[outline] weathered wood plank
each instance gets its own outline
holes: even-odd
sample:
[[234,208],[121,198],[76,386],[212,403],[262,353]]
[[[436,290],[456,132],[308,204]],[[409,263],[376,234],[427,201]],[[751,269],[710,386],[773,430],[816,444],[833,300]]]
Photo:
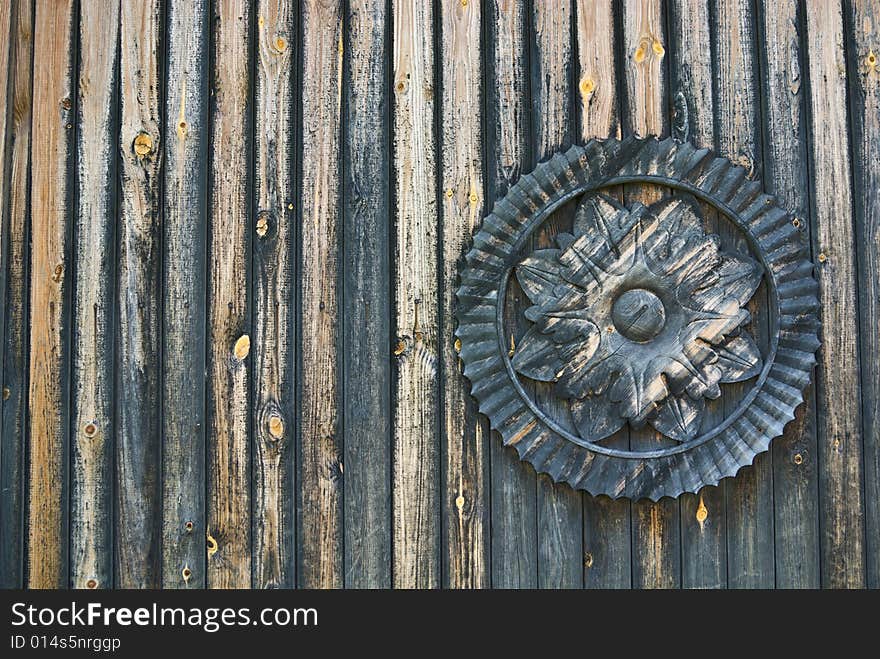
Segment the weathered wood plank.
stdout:
[[253,366],[253,427],[254,445],[252,527],[253,545],[253,588],[290,588],[296,585],[295,498],[296,484],[294,426],[295,414],[295,352],[297,329],[294,320],[295,297],[293,278],[297,236],[295,220],[295,109],[297,105],[294,93],[296,38],[295,8],[292,0],[257,0],[255,95],[254,193],[256,201],[253,243],[253,332],[251,337]]
[[[571,119],[573,70],[572,33],[572,4],[570,0],[554,0],[550,2],[535,2],[532,7],[531,22],[533,38],[531,68],[532,94],[532,137],[534,164],[547,159],[555,152],[567,148],[573,140],[574,130]],[[583,584],[583,514],[582,495],[564,484],[556,484],[545,473],[538,476],[537,516],[538,530],[538,588],[580,588]],[[565,403],[556,399],[548,385],[538,383],[535,394],[537,404],[558,418],[564,418],[560,411]],[[534,242],[536,248],[550,247],[559,228],[562,213],[557,213],[555,218],[543,224]]]
[[77,106],[76,157],[78,190],[73,235],[73,251],[75,262],[74,301],[72,314],[71,375],[72,432],[70,585],[75,588],[108,588],[113,586],[112,557],[112,516],[114,411],[114,297],[116,190],[116,79],[118,59],[119,0],[108,2],[82,2],[80,6],[79,31],[80,65]]
[[819,263],[817,270],[822,324],[817,391],[817,432],[820,494],[819,503],[821,537],[820,572],[822,587],[859,587],[865,584],[864,557],[864,503],[862,497],[862,398],[858,344],[858,308],[856,296],[856,244],[851,218],[853,200],[850,191],[851,169],[847,123],[846,84],[841,7],[837,4],[810,0],[806,4],[806,42],[811,45],[806,53],[809,77],[811,171],[814,172],[812,210],[814,252]]
[[35,8],[34,37],[47,45],[34,51],[32,133],[40,138],[31,144],[31,257],[30,308],[41,310],[31,316],[30,337],[29,423],[28,586],[32,588],[55,588],[68,586],[68,505],[69,483],[67,476],[69,453],[69,364],[70,304],[72,264],[69,257],[69,217],[73,208],[72,159],[74,140],[74,66],[76,50],[75,2],[38,3]]
[[436,163],[434,120],[434,20],[432,4],[413,0],[392,0],[393,22],[393,114],[395,261],[393,280],[396,373],[393,395],[393,564],[394,586],[405,588],[432,588],[440,585],[440,467],[436,438],[439,427],[438,349],[439,333],[438,306]]
[[[578,89],[581,114],[579,135],[585,141],[591,138],[619,137],[621,130],[618,81],[615,53],[618,44],[615,32],[614,6],[611,0],[596,3],[579,0],[575,4],[578,59]],[[584,584],[590,588],[629,588],[631,584],[631,507],[629,501],[583,495],[584,513]],[[614,438],[609,438],[607,445],[628,448],[628,431],[623,430]]]
[[474,231],[482,219],[485,194],[482,173],[482,68],[481,39],[482,17],[479,2],[463,3],[459,0],[445,0],[441,4],[441,157],[443,201],[441,208],[442,282],[440,354],[443,420],[442,448],[445,460],[445,487],[443,503],[444,588],[481,588],[489,584],[488,503],[488,422],[480,417],[462,372],[454,338],[458,268]]
[[[8,242],[8,225],[7,204],[9,196],[10,168],[7,157],[12,126],[12,96],[15,71],[15,37],[16,3],[10,0],[0,6],[0,73],[0,148],[0,341],[1,343],[5,326],[6,265],[6,246]],[[0,359],[0,384],[3,384],[3,365]],[[0,464],[4,457],[4,452],[0,451]]]
[[163,450],[162,454],[163,510],[162,581],[165,588],[204,587],[206,582],[205,457],[205,359],[206,304],[205,283],[207,193],[206,189],[209,19],[207,0],[188,1],[172,0],[168,4],[167,31],[167,59],[164,131],[169,141],[165,151],[164,190],[164,256],[163,375]]
[[301,354],[301,532],[299,539],[301,549],[299,581],[306,588],[342,587],[343,583],[342,526],[343,458],[339,424],[339,380],[337,370],[337,354],[340,336],[338,295],[341,267],[339,257],[340,174],[343,52],[342,5],[341,0],[307,0],[302,9],[303,80],[302,87],[303,136],[302,153],[302,183]]
[[[529,163],[528,83],[527,72],[526,9],[524,0],[494,0],[486,4],[486,133],[487,207],[502,197],[523,173],[523,166]],[[515,449],[504,447],[496,432],[490,438],[491,502],[491,583],[494,588],[533,588],[537,586],[536,477],[534,470],[519,459]],[[506,323],[524,333],[525,320],[522,316],[526,299],[518,290],[522,302],[518,305],[519,317],[505,318]],[[511,301],[518,287],[516,280],[511,278]],[[508,308],[517,309],[517,304],[510,304]]]
[[[666,52],[665,39],[665,10],[658,0],[628,0],[623,6],[623,46],[622,51],[625,85],[624,115],[626,132],[642,135],[664,136],[668,133]],[[656,503],[644,500],[632,503],[632,584],[638,588],[668,588],[680,586],[681,578],[680,535],[680,518],[678,502],[667,498]],[[665,440],[649,429],[631,429],[630,434],[630,448],[638,450],[654,446]],[[637,200],[647,204],[660,198],[663,193],[659,189],[639,186],[626,186],[625,201],[630,204]]]
[[24,500],[23,491],[25,466],[23,462],[27,424],[28,348],[28,274],[29,252],[28,210],[30,203],[29,173],[31,128],[33,21],[31,2],[17,2],[15,7],[10,46],[13,50],[9,78],[11,104],[4,161],[8,172],[8,196],[4,198],[6,237],[4,241],[6,256],[4,274],[5,308],[2,356],[3,368],[2,393],[2,424],[0,428],[0,492],[0,538],[0,588],[19,588],[24,586]]
[[880,234],[880,175],[877,165],[880,160],[880,5],[874,0],[855,0],[850,6],[849,23],[851,45],[849,52],[850,98],[854,148],[853,165],[855,192],[856,242],[858,246],[860,335],[861,341],[861,362],[865,367],[862,373],[864,440],[864,489],[866,536],[866,581],[869,588],[880,588],[880,368],[880,303],[880,252],[877,241]]
[[[714,2],[714,61],[717,150],[719,154],[744,167],[757,179],[762,176],[761,116],[758,92],[758,63],[755,53],[755,21],[752,2],[745,0],[733,2]],[[741,470],[735,478],[727,482],[728,585],[733,588],[773,587],[774,580],[773,490],[771,454],[763,454],[757,457],[752,467]],[[753,320],[746,327],[764,353],[768,347],[767,298],[762,286],[748,304]],[[737,383],[728,386],[724,394],[724,411],[729,414],[734,408],[732,401],[737,400],[748,385]],[[728,227],[721,231],[722,238],[729,244],[744,245],[744,239]]]
[[251,583],[249,395],[250,336],[247,331],[249,321],[250,213],[248,141],[250,136],[250,0],[220,0],[213,4],[213,70],[212,74],[208,276],[207,283],[208,350],[207,357],[207,586],[213,588],[249,588]]
[[[670,92],[672,99],[672,133],[681,139],[690,140],[700,147],[714,147],[715,142],[712,62],[711,20],[708,0],[675,0],[669,7]],[[680,497],[682,569],[682,586],[686,588],[724,588],[727,582],[727,540],[725,518],[725,486],[703,488],[697,495],[685,494]],[[705,416],[707,425],[718,425],[724,418],[721,400],[708,403]],[[706,213],[707,228],[714,233],[718,232],[719,223],[716,213]]]
[[[802,230],[810,234],[809,211],[809,175],[807,157],[807,132],[802,65],[802,17],[797,0],[770,3],[765,0],[758,8],[762,39],[759,47],[763,71],[761,93],[765,110],[765,134],[763,154],[765,188],[777,196],[785,208],[790,209]],[[805,396],[806,402],[798,411],[795,421],[787,426],[783,436],[774,440],[772,457],[774,498],[775,562],[775,586],[782,588],[817,588],[819,584],[819,542],[815,387],[811,386]]]
[[161,1],[122,0],[120,34],[125,35],[120,48],[120,129],[119,133],[120,183],[117,271],[118,283],[116,413],[116,489],[115,568],[117,588],[158,588],[160,584],[160,493],[158,472],[160,460],[160,294],[161,215],[160,178],[164,137],[160,134]]
[[389,588],[391,584],[391,519],[390,362],[387,349],[390,345],[389,250],[390,180],[388,106],[390,95],[387,60],[390,23],[385,3],[352,0],[344,47],[349,56],[346,69],[347,111],[345,117],[343,226],[346,261],[344,285],[343,425],[345,432],[345,585],[352,588]]

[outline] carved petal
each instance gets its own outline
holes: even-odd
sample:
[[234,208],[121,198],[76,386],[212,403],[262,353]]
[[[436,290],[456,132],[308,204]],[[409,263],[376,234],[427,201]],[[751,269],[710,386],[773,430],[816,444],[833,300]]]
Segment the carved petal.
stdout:
[[746,259],[727,253],[722,253],[722,262],[717,272],[718,281],[717,285],[723,289],[726,295],[736,298],[741,305],[745,305],[751,298],[761,282],[763,269],[759,263],[751,259]]
[[743,332],[739,336],[732,338],[723,344],[714,348],[719,358],[717,364],[721,371],[720,381],[724,383],[739,382],[754,377],[760,373],[762,366],[762,359],[759,351],[752,337]]
[[595,395],[579,399],[571,399],[570,404],[573,420],[580,436],[587,441],[598,441],[611,435],[624,425],[625,419],[617,414],[616,405],[609,400],[607,396]]
[[534,325],[527,332],[518,345],[511,361],[514,369],[526,377],[536,380],[546,382],[555,381],[557,372],[561,369],[562,363],[558,356],[556,343],[547,335],[541,332],[538,326]]
[[589,320],[576,316],[576,312],[568,316],[552,315],[541,316],[538,321],[525,335],[517,348],[512,360],[514,369],[527,377],[541,381],[556,381],[562,374],[583,369],[598,348],[600,334],[598,328]]
[[694,399],[687,395],[670,396],[661,407],[656,417],[650,421],[651,425],[662,434],[674,440],[681,442],[689,441],[697,436],[705,407],[704,398]]
[[558,258],[559,250],[554,249],[536,250],[521,262],[516,269],[517,280],[525,293],[534,304],[541,304],[550,299],[555,299],[554,290],[561,280],[559,263]]

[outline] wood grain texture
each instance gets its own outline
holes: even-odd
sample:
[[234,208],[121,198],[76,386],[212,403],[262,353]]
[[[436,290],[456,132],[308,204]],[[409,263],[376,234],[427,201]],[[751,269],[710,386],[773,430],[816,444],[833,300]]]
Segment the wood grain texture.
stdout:
[[[765,3],[759,6],[761,42],[758,49],[762,54],[762,78],[761,95],[764,100],[764,184],[795,217],[808,238],[811,234],[809,219],[809,176],[807,146],[807,123],[804,105],[803,38],[801,10],[797,1]],[[805,394],[805,403],[798,411],[795,421],[787,426],[783,436],[773,441],[772,448],[775,543],[775,586],[782,588],[817,588],[819,584],[819,535],[815,390],[812,385]]]
[[296,194],[294,154],[296,150],[294,73],[297,48],[296,14],[293,0],[258,0],[257,7],[254,121],[255,221],[252,226],[254,291],[251,348],[253,363],[253,442],[254,446],[252,526],[253,546],[253,588],[290,588],[296,585],[295,512],[296,473],[295,464],[295,358],[297,330],[294,320],[295,294],[293,279],[297,239],[295,198]]
[[391,471],[390,408],[391,366],[387,351],[391,344],[389,287],[390,283],[389,222],[390,207],[389,116],[390,73],[388,65],[390,21],[385,4],[357,0],[351,3],[344,48],[348,55],[345,86],[347,100],[345,117],[343,226],[345,262],[344,272],[343,405],[345,436],[345,586],[356,588],[389,588],[391,584]]
[[[671,131],[678,138],[691,141],[699,147],[715,147],[715,136],[712,61],[711,14],[708,0],[676,0],[669,5],[670,91],[673,111]],[[727,583],[727,544],[725,498],[725,484],[718,487],[706,487],[697,494],[683,494],[680,499],[682,567],[682,586],[686,588],[724,588]],[[724,417],[721,400],[707,404],[706,423],[712,426],[720,423]],[[716,213],[708,211],[705,215],[708,230],[716,234],[720,226]]]
[[[494,0],[486,4],[486,130],[487,208],[502,197],[517,180],[530,160],[528,111],[529,101],[528,93],[526,7],[523,0]],[[514,448],[504,447],[498,434],[494,432],[490,439],[491,503],[491,583],[493,588],[533,588],[537,586],[536,475],[530,466],[521,462]],[[527,300],[513,277],[510,288],[512,297],[519,293],[521,302],[506,305],[509,309],[518,310],[519,316],[504,319],[522,333],[526,328],[522,314]]]
[[851,4],[848,24],[850,44],[848,54],[853,150],[854,195],[858,255],[861,362],[866,366],[862,373],[864,440],[864,488],[866,536],[866,585],[870,588],[880,588],[880,368],[880,300],[880,250],[877,245],[880,234],[880,176],[877,165],[880,160],[880,5],[874,0],[857,0]]
[[[669,126],[667,107],[668,80],[666,66],[665,13],[662,4],[654,0],[628,0],[623,7],[623,60],[625,88],[624,116],[626,132],[642,136],[647,135],[666,136]],[[658,502],[642,501],[632,502],[632,586],[638,588],[666,588],[679,587],[681,580],[680,525],[679,507],[676,502],[667,498]],[[626,186],[625,200],[628,205],[636,201],[647,204],[660,198],[663,192],[657,188]],[[630,448],[642,450],[663,441],[658,434],[646,429],[636,430],[630,429]]]
[[302,190],[301,347],[301,456],[300,474],[301,510],[299,543],[301,548],[299,582],[305,588],[327,588],[343,586],[342,522],[343,502],[343,442],[340,434],[339,387],[337,360],[341,334],[338,290],[342,265],[339,258],[341,185],[340,178],[343,55],[342,4],[340,0],[306,0],[302,13],[302,111],[303,115]]
[[442,281],[440,359],[441,370],[442,448],[445,459],[445,485],[443,505],[444,588],[481,588],[489,585],[488,498],[488,422],[480,417],[463,374],[454,339],[458,266],[483,215],[485,193],[483,181],[481,88],[482,72],[481,40],[482,16],[479,3],[462,3],[458,0],[445,0],[441,5],[441,151],[441,188],[443,192],[441,208]]
[[114,298],[116,191],[116,97],[118,54],[119,4],[117,0],[109,2],[81,2],[79,21],[79,49],[80,53],[76,135],[77,203],[73,232],[74,280],[71,356],[71,409],[72,425],[70,585],[74,588],[107,588],[113,586],[112,547],[113,472],[112,459],[114,429]]
[[[621,127],[619,104],[618,73],[615,55],[619,36],[615,32],[615,5],[609,1],[595,3],[578,0],[575,6],[578,61],[578,91],[581,110],[579,137],[585,141],[591,138],[620,137]],[[589,588],[629,588],[631,584],[631,507],[629,501],[583,495],[584,515],[584,585]],[[628,431],[622,430],[617,437],[608,439],[607,446],[628,447]]]
[[167,4],[167,57],[164,129],[167,140],[164,175],[163,322],[163,432],[162,475],[163,493],[162,582],[165,588],[202,588],[206,584],[205,451],[205,380],[207,184],[208,32],[209,21],[207,0],[187,1],[173,0]]
[[32,588],[55,588],[68,586],[69,551],[68,532],[69,388],[68,384],[69,366],[70,303],[72,280],[69,239],[70,216],[73,208],[73,191],[71,182],[75,116],[74,75],[76,30],[74,6],[72,2],[39,3],[35,8],[34,39],[51,45],[34,51],[32,134],[39,137],[31,146],[31,253],[30,308],[41,310],[31,316],[30,334],[29,425],[28,575],[27,585]]
[[249,0],[221,0],[213,4],[213,67],[211,85],[211,129],[208,274],[207,285],[208,352],[207,357],[207,585],[211,588],[247,588],[251,585],[249,394],[250,338],[249,334],[250,202],[248,145],[250,136],[250,19],[252,7]]
[[[15,38],[16,3],[10,0],[0,7],[0,73],[0,148],[0,342],[2,340],[5,323],[6,263],[6,246],[8,242],[8,227],[7,204],[9,195],[10,169],[7,156],[10,145],[10,130],[12,126],[12,111],[14,71]],[[3,382],[3,365],[0,359],[0,383]],[[4,454],[0,452],[0,464]]]
[[17,2],[12,30],[9,82],[11,103],[4,160],[8,171],[8,185],[4,203],[6,234],[4,245],[6,256],[4,275],[5,307],[3,340],[2,423],[0,429],[0,508],[0,588],[19,588],[24,586],[24,465],[25,440],[28,422],[26,413],[28,398],[28,285],[29,239],[28,209],[30,205],[29,170],[31,133],[33,18],[31,2]]
[[856,248],[852,217],[851,168],[847,122],[847,85],[841,9],[837,4],[809,0],[806,4],[806,42],[810,44],[807,56],[809,77],[811,130],[811,171],[815,173],[813,185],[813,239],[819,265],[817,270],[822,327],[817,389],[818,419],[817,427],[820,493],[819,502],[821,538],[821,586],[826,587],[863,587],[865,582],[862,418],[859,353]]
[[[532,139],[534,164],[548,159],[554,152],[565,149],[573,142],[574,130],[571,120],[574,60],[571,35],[573,6],[570,0],[534,3],[531,16],[532,36],[531,74],[532,88]],[[538,532],[538,588],[580,588],[583,584],[583,514],[582,495],[565,485],[555,483],[545,473],[538,476],[537,516]],[[566,403],[554,397],[548,384],[537,384],[535,401],[552,415],[561,416],[558,412]],[[557,213],[555,218],[543,223],[534,242],[536,248],[550,247],[559,226],[557,222],[564,221],[563,213]]]
[[120,35],[125,35],[120,50],[119,204],[117,269],[116,418],[116,477],[115,582],[120,588],[157,588],[160,584],[160,494],[159,477],[161,420],[160,413],[161,272],[160,177],[164,137],[161,130],[160,105],[161,1],[122,0]]
[[437,235],[436,161],[434,119],[434,18],[432,5],[415,0],[392,0],[393,46],[393,123],[395,262],[392,285],[394,310],[396,380],[393,390],[393,586],[403,588],[432,588],[440,586],[440,458],[436,439],[439,428],[438,345],[439,341]]

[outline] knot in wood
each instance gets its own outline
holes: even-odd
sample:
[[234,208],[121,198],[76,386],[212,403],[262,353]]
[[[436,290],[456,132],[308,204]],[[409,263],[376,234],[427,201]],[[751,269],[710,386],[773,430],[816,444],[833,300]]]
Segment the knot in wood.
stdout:
[[153,141],[151,136],[145,132],[139,132],[135,137],[133,141],[133,149],[136,155],[140,158],[144,158],[152,152],[153,148]]

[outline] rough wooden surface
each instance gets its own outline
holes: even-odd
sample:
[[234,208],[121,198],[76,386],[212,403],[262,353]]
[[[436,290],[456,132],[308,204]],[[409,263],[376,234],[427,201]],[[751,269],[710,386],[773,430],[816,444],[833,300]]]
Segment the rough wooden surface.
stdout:
[[[5,325],[5,300],[6,252],[5,247],[8,241],[7,203],[9,194],[9,180],[10,168],[7,155],[10,144],[9,134],[12,127],[12,115],[14,72],[16,3],[11,0],[0,6],[0,61],[0,126],[0,340],[1,342]],[[3,365],[0,359],[0,383],[3,382]]]
[[251,586],[249,394],[250,374],[249,298],[250,236],[250,202],[248,145],[250,140],[250,31],[251,3],[247,0],[223,0],[213,4],[213,70],[211,74],[211,134],[207,285],[207,483],[207,585],[212,588],[247,588]]
[[393,395],[393,574],[395,587],[430,588],[440,586],[440,481],[439,454],[436,440],[439,418],[438,358],[439,326],[438,314],[436,161],[434,119],[435,95],[434,18],[432,5],[412,0],[392,0],[393,46],[393,122],[395,265],[392,283],[394,330],[396,334],[392,348],[397,371]]
[[[486,150],[487,156],[486,209],[503,196],[523,173],[529,162],[528,81],[528,46],[525,2],[518,0],[495,0],[487,4],[486,22]],[[530,466],[522,464],[513,448],[503,446],[497,432],[490,435],[491,493],[491,583],[494,588],[533,588],[537,586],[536,489],[536,475]],[[512,326],[525,325],[520,316],[506,319]],[[521,303],[508,305],[522,312],[526,302],[523,294]],[[511,296],[515,296],[519,287],[514,278],[511,284]]]
[[295,152],[296,148],[294,75],[297,46],[296,14],[293,0],[257,0],[254,126],[255,213],[250,227],[253,244],[253,310],[251,342],[251,358],[253,362],[253,498],[252,517],[253,555],[253,588],[288,588],[296,585],[295,518],[295,406],[294,377],[296,346],[294,267],[297,240],[296,219]]
[[485,194],[482,172],[482,76],[481,33],[483,16],[478,2],[462,3],[458,0],[445,0],[441,5],[441,76],[442,100],[440,108],[442,200],[440,217],[442,234],[441,324],[439,345],[441,370],[442,450],[445,457],[445,485],[443,501],[444,588],[481,588],[489,585],[488,496],[488,424],[479,414],[469,392],[469,385],[462,373],[454,336],[458,266],[482,217]]
[[[672,110],[671,130],[678,138],[690,140],[699,147],[715,147],[715,133],[712,64],[711,12],[708,0],[677,0],[669,5],[670,94]],[[727,543],[725,505],[725,483],[717,487],[706,487],[696,495],[686,494],[680,498],[680,509],[682,545],[682,586],[686,588],[721,588],[727,585]],[[723,421],[724,416],[721,401],[714,401],[707,406],[707,422],[713,425]],[[707,229],[713,232],[719,231],[717,213],[706,213]]]
[[387,59],[391,20],[384,4],[357,0],[351,2],[344,48],[348,55],[345,86],[348,92],[344,154],[344,199],[343,214],[345,264],[344,271],[343,404],[345,436],[345,587],[391,587],[391,474],[390,409],[391,367],[388,351],[391,344],[389,285],[390,268],[389,233],[390,194],[389,125],[390,86]]
[[34,50],[32,134],[39,137],[31,146],[31,190],[30,209],[32,242],[30,273],[30,308],[40,311],[31,315],[30,330],[29,426],[28,569],[27,585],[33,589],[68,586],[69,551],[68,536],[69,385],[70,291],[73,281],[68,232],[74,199],[71,181],[75,115],[75,90],[74,69],[76,34],[74,2],[40,3],[35,9],[34,42],[45,42],[50,46]]
[[28,269],[29,257],[28,208],[30,204],[30,192],[28,183],[31,135],[33,16],[31,3],[17,2],[15,8],[10,45],[11,49],[9,80],[9,119],[4,159],[8,180],[2,208],[6,233],[2,244],[6,252],[4,285],[5,307],[2,358],[2,423],[0,433],[0,527],[0,584],[4,588],[24,586],[23,512],[24,508],[24,456],[27,427],[28,337]]
[[173,0],[167,4],[167,50],[164,130],[166,141],[164,179],[164,200],[162,398],[163,437],[162,460],[163,508],[162,557],[162,581],[164,588],[200,588],[206,584],[205,453],[205,343],[207,188],[208,26],[208,0],[189,1]]
[[810,86],[809,103],[811,123],[811,171],[815,172],[812,190],[813,234],[814,251],[819,264],[817,269],[823,342],[819,354],[817,394],[818,414],[817,428],[820,490],[819,505],[821,537],[821,583],[823,587],[861,587],[865,585],[864,504],[862,488],[862,399],[858,337],[858,319],[856,247],[852,217],[851,168],[847,119],[847,84],[843,44],[843,24],[841,8],[837,4],[810,0],[806,4],[806,42],[810,44],[807,56]]
[[117,273],[117,292],[116,397],[116,501],[115,558],[116,586],[124,588],[155,588],[160,586],[160,494],[159,490],[160,422],[160,346],[161,294],[160,290],[161,214],[160,181],[162,151],[165,137],[160,129],[161,62],[160,1],[122,0],[120,33],[128,37],[121,42],[120,54],[119,203]]
[[71,418],[72,424],[70,585],[75,588],[107,588],[113,585],[112,548],[112,452],[114,435],[114,300],[116,189],[116,74],[118,50],[119,4],[118,0],[107,3],[81,3],[78,29],[80,54],[77,108],[76,152],[78,196],[73,232],[74,284],[71,353]]
[[[765,100],[763,160],[766,190],[775,194],[792,213],[808,238],[811,234],[809,218],[809,174],[807,156],[807,126],[804,102],[805,86],[804,81],[801,12],[798,1],[770,2],[764,1],[758,15],[760,34],[763,38],[758,50],[762,53],[762,96]],[[772,455],[774,500],[775,586],[785,588],[815,588],[819,586],[819,546],[815,388],[811,386],[795,421],[786,428],[784,436],[774,441]]]
[[858,247],[858,265],[861,359],[865,367],[862,373],[864,440],[864,489],[866,536],[866,583],[869,588],[880,588],[880,370],[876,366],[880,361],[880,252],[877,241],[880,234],[880,173],[876,164],[880,161],[880,5],[874,0],[857,0],[850,5],[848,28],[851,32],[848,63],[853,141],[853,169],[855,184],[856,243]]
[[302,230],[301,248],[303,256],[300,287],[301,321],[301,452],[300,584],[307,588],[341,587],[343,583],[343,563],[342,546],[343,440],[339,423],[339,379],[337,373],[337,358],[341,334],[338,290],[342,265],[339,258],[341,174],[340,147],[342,104],[343,53],[342,4],[340,0],[307,0],[302,11],[303,64],[302,97],[303,128],[301,196]]

